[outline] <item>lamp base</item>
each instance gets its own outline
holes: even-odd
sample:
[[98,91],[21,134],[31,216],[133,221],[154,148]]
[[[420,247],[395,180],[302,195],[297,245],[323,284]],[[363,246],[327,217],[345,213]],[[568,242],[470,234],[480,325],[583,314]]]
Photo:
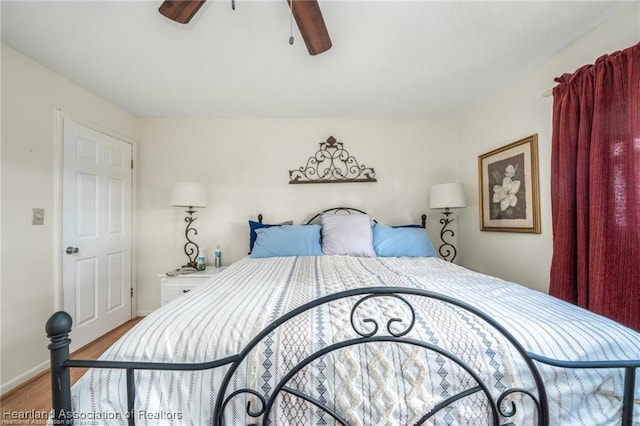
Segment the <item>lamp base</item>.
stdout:
[[452,263],[457,254],[457,250],[453,244],[445,240],[445,236],[449,233],[449,236],[453,238],[455,234],[453,230],[447,228],[448,225],[452,223],[455,219],[450,219],[449,217],[452,213],[447,207],[443,213],[444,217],[439,221],[443,225],[440,234],[441,241],[442,243],[439,248],[438,251],[440,255],[443,259],[448,261]]
[[194,207],[189,207],[187,211],[188,215],[184,218],[186,223],[185,236],[187,241],[184,246],[184,251],[189,260],[187,264],[182,267],[191,267],[196,268],[196,260],[199,254],[199,247],[195,242],[191,240],[189,235],[191,232],[195,235],[197,235],[197,230],[191,226],[196,219],[198,219],[193,217],[193,213],[195,213]]

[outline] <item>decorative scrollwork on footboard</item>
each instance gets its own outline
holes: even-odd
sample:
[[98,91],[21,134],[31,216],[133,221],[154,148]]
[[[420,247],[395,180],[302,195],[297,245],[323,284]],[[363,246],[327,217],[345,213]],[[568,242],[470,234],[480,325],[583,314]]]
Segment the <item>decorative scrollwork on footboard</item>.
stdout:
[[[324,297],[301,306],[273,322],[249,343],[230,367],[220,387],[216,403],[214,424],[224,424],[225,410],[232,400],[244,395],[246,399],[246,415],[256,419],[257,424],[268,424],[279,399],[292,397],[312,405],[316,411],[320,410],[338,424],[346,425],[350,424],[348,417],[337,407],[315,397],[305,390],[297,388],[295,382],[306,369],[324,360],[326,356],[339,358],[340,351],[360,346],[375,345],[403,345],[417,348],[455,366],[458,375],[465,375],[468,386],[449,395],[436,402],[415,417],[413,424],[424,424],[466,398],[474,398],[475,408],[482,399],[488,424],[507,426],[517,411],[513,398],[531,400],[531,410],[539,425],[548,425],[548,404],[543,381],[535,365],[525,350],[510,333],[485,314],[471,306],[443,295],[418,289],[404,288],[375,287],[345,291]],[[418,316],[414,305],[420,297],[431,299],[460,308],[478,318],[496,330],[519,354],[525,362],[534,383],[531,389],[515,387],[507,388],[498,394],[469,363],[464,357],[436,344],[417,338],[419,334],[415,327]],[[335,340],[309,354],[304,354],[293,360],[275,381],[276,385],[258,390],[245,387],[228,393],[237,371],[242,364],[251,358],[250,354],[266,339],[273,339],[276,330],[296,317],[304,315],[315,309],[334,309],[345,310],[345,302],[350,307],[349,316],[350,330],[340,330],[347,337]],[[384,318],[374,309],[372,305],[384,308]],[[258,409],[249,401],[255,397]]]
[[223,413],[228,403],[232,401],[236,396],[246,394],[250,395],[254,397],[258,400],[260,404],[258,410],[254,411],[252,408],[251,401],[247,401],[246,409],[246,413],[250,416],[256,418],[262,416],[265,412],[267,405],[267,401],[260,393],[255,390],[247,388],[241,388],[231,393],[224,401],[221,409]]
[[505,391],[498,397],[496,401],[499,412],[501,416],[506,417],[513,417],[517,412],[515,404],[512,400],[509,408],[506,403],[506,399],[510,397],[515,394],[521,394],[525,396],[528,396],[535,405],[538,411],[542,410],[540,402],[536,396],[532,393],[524,389],[518,388],[513,388]]
[[350,320],[353,330],[360,336],[364,338],[372,337],[378,333],[379,327],[378,323],[375,319],[369,318],[360,319],[363,323],[367,323],[373,325],[373,330],[369,332],[363,331],[360,329],[356,322],[356,315],[358,308],[364,303],[374,298],[387,297],[392,297],[404,303],[410,311],[411,315],[409,323],[403,331],[393,331],[392,324],[397,323],[403,324],[404,320],[400,318],[389,318],[386,325],[387,332],[392,336],[397,337],[402,337],[411,331],[415,324],[415,311],[411,304],[404,298],[396,294],[371,294],[363,297],[355,303],[351,311]]

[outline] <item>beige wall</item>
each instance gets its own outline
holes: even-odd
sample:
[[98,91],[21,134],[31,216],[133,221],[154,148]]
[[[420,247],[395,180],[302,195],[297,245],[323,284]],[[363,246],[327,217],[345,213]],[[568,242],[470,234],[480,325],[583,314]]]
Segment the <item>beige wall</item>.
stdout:
[[[55,282],[58,268],[55,264],[54,250],[61,249],[54,246],[56,229],[54,221],[55,191],[57,153],[56,148],[56,109],[81,119],[88,120],[130,138],[136,138],[137,119],[133,116],[86,91],[23,56],[7,46],[2,45],[2,183],[1,334],[1,392],[6,391],[47,367],[48,354],[44,328],[45,320],[58,308]],[[45,208],[44,226],[31,226],[31,211],[33,207]]]
[[[208,187],[209,206],[197,212],[197,241],[210,260],[216,245],[221,245],[224,264],[234,261],[247,254],[248,247],[248,219],[255,219],[258,213],[264,213],[265,222],[293,220],[298,224],[311,214],[325,208],[343,205],[360,208],[375,214],[377,219],[392,224],[419,222],[421,214],[427,213],[427,194],[430,184],[453,179],[456,152],[455,123],[446,121],[380,120],[141,120],[139,152],[141,160],[136,172],[139,180],[138,286],[139,312],[147,312],[159,306],[160,294],[158,274],[179,266],[187,260],[184,251],[184,209],[169,206],[173,182],[184,180],[203,181]],[[290,185],[288,171],[305,164],[307,160],[330,135],[344,143],[347,150],[360,162],[376,170],[377,183]]]
[[[636,2],[613,19],[597,28],[509,87],[471,112],[460,120],[460,155],[458,159],[459,178],[466,186],[469,208],[460,210],[460,263],[470,268],[505,279],[517,282],[542,291],[547,291],[552,250],[552,236],[550,194],[550,164],[552,105],[553,99],[541,97],[544,92],[554,86],[553,79],[565,73],[570,73],[585,64],[592,63],[601,55],[632,46],[640,41],[640,3]],[[477,156],[509,143],[534,134],[538,133],[540,174],[540,187],[542,231],[541,235],[479,231]]]

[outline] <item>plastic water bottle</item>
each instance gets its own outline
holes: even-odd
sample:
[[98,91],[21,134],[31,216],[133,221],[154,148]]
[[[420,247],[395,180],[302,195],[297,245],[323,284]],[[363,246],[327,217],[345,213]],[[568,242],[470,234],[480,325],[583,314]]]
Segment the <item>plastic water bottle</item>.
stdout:
[[196,268],[198,271],[202,271],[206,269],[206,266],[204,254],[200,253],[199,253],[196,260]]
[[215,261],[214,265],[216,268],[220,268],[222,264],[221,263],[221,253],[220,246],[217,246],[215,252]]

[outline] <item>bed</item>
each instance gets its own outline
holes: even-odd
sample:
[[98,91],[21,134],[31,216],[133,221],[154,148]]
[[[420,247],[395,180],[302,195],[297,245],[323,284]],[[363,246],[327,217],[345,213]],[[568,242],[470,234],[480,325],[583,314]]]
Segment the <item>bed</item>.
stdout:
[[[640,425],[640,385],[635,378],[640,362],[640,334],[617,323],[541,293],[440,260],[421,226],[395,227],[380,224],[358,209],[329,209],[301,225],[251,223],[251,254],[214,276],[210,282],[153,312],[120,339],[97,362],[68,359],[70,317],[62,311],[53,315],[46,326],[50,340],[54,421],[82,424],[155,424],[388,425],[413,424],[458,425]],[[92,367],[71,390],[69,384],[69,368]]]

